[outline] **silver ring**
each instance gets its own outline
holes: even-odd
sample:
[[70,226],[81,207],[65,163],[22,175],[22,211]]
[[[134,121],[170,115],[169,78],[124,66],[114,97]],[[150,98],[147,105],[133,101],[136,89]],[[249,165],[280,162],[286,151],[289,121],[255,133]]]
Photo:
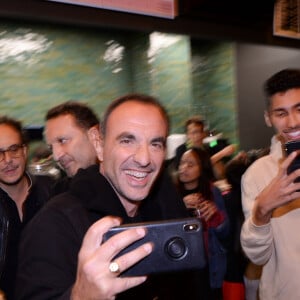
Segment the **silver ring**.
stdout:
[[118,273],[120,272],[120,268],[117,262],[111,262],[109,266],[109,269],[111,273]]

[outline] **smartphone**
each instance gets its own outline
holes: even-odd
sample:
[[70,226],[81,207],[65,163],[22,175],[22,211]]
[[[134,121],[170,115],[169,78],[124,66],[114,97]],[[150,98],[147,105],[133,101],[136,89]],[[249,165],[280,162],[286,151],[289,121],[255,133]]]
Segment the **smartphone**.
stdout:
[[[293,141],[285,143],[285,148],[287,155],[294,151],[300,150],[300,141]],[[300,155],[298,155],[291,163],[288,168],[287,170],[287,174],[289,174],[296,170],[300,168]],[[300,182],[300,177],[299,177],[294,181],[296,182]]]
[[200,220],[196,218],[185,218],[183,219],[177,219],[155,222],[136,223],[114,227],[107,232],[104,236],[104,241],[116,234],[127,229],[137,227],[143,227],[147,229],[147,233],[144,238],[133,243],[119,253],[115,258],[124,254],[147,242],[151,242],[154,246],[152,253],[119,275],[123,277],[128,276],[138,276],[159,273],[170,272],[201,269],[205,267],[206,261],[203,238],[202,225]]

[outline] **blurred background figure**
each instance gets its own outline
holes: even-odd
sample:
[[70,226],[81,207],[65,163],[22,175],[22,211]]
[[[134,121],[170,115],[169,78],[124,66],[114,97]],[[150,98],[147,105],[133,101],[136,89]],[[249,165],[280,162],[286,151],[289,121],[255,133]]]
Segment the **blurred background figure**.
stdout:
[[227,184],[223,185],[222,194],[225,201],[225,205],[230,224],[230,232],[227,247],[227,269],[223,286],[223,300],[245,300],[245,291],[244,276],[248,276],[252,277],[251,273],[254,273],[255,267],[249,261],[242,249],[240,239],[241,228],[245,220],[242,207],[241,184],[241,180],[242,176],[249,166],[258,158],[268,154],[269,148],[264,149],[255,149],[248,151],[241,151],[225,165],[225,176]]
[[222,134],[214,134],[211,132],[209,132],[205,125],[205,121],[199,116],[193,116],[186,121],[185,125],[186,141],[177,147],[175,151],[175,156],[173,159],[173,168],[177,171],[181,156],[182,156],[185,151],[191,148],[196,148],[201,149],[205,151],[209,154],[213,168],[216,179],[224,179],[224,158],[231,158],[235,151],[235,145],[229,145],[225,139],[221,138]]
[[57,165],[53,159],[51,150],[49,148],[44,142],[41,142],[33,148],[31,151],[30,157],[30,161],[28,165],[28,170],[29,168],[30,173],[39,176],[50,176],[54,178],[55,180],[59,179],[62,175],[61,171],[57,166]]
[[207,267],[203,272],[199,272],[199,280],[198,285],[203,296],[199,299],[216,300],[222,300],[222,286],[224,277],[226,270],[226,250],[224,246],[229,233],[229,223],[225,209],[225,205],[220,191],[214,184],[215,179],[209,156],[206,151],[199,148],[191,148],[182,154],[178,168],[178,190],[183,199],[186,206],[192,216],[196,216],[201,219],[204,231],[204,239],[208,263]]
[[241,200],[241,178],[250,163],[246,152],[241,151],[237,156],[226,164],[225,171],[225,175],[228,183],[227,188],[223,193],[226,209],[230,224],[230,231],[227,247],[227,268],[223,285],[223,300],[245,300],[244,274],[248,261],[242,250],[240,239],[240,233],[242,225],[244,221],[244,217]]
[[95,112],[88,106],[82,103],[74,101],[68,101],[50,109],[47,113],[45,118],[46,120],[44,132],[45,139],[48,146],[52,153],[52,156],[54,160],[65,173],[65,175],[62,179],[58,181],[54,188],[53,194],[57,194],[68,189],[70,180],[76,174],[79,169],[85,169],[94,164],[98,164],[98,159],[94,148],[90,140],[91,133],[92,134],[100,135],[100,130],[99,119]]

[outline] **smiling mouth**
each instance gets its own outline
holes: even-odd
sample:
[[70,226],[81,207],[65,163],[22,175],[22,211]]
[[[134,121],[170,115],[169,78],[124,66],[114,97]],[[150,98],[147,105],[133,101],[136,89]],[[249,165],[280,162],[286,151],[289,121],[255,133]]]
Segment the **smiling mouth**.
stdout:
[[125,174],[135,178],[136,179],[141,180],[146,178],[149,173],[147,172],[135,171],[131,170],[127,170],[126,172],[125,170]]
[[17,169],[19,168],[16,166],[8,166],[2,170],[5,172],[13,172]]
[[296,137],[300,136],[300,131],[295,131],[293,132],[287,132],[286,134],[292,137]]
[[285,132],[284,133],[289,140],[300,140],[300,132],[298,129],[297,131],[293,131]]

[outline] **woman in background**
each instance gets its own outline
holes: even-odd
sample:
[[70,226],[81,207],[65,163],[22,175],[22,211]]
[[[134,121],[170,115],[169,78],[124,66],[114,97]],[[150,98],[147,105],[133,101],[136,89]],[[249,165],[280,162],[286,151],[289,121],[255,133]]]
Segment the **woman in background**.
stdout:
[[201,299],[214,300],[222,300],[222,286],[224,277],[226,270],[226,252],[225,245],[229,230],[229,223],[225,209],[225,205],[220,190],[214,184],[214,175],[210,160],[205,151],[198,148],[193,148],[186,151],[182,156],[179,163],[178,172],[178,188],[187,208],[192,216],[196,216],[200,218],[203,226],[203,235],[208,264],[206,268],[201,272],[199,272],[199,286],[202,295]]

